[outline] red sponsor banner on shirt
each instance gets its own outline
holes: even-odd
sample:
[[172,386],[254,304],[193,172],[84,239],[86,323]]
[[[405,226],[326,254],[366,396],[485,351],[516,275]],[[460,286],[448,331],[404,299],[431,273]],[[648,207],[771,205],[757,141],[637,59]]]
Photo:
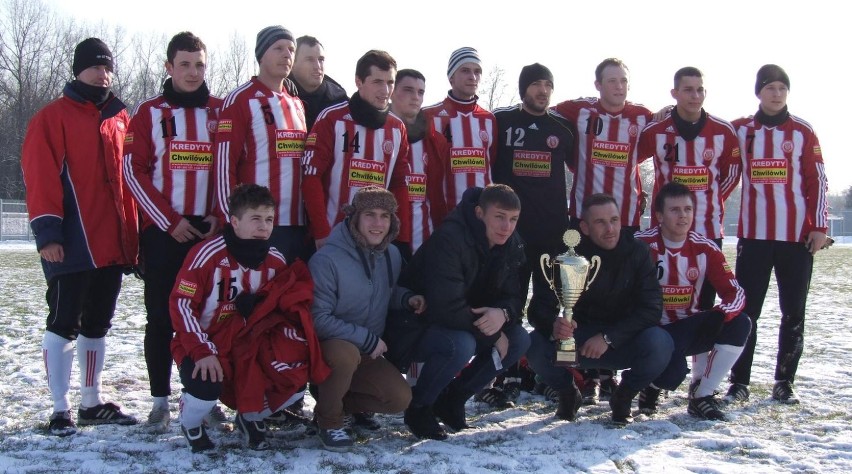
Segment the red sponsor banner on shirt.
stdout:
[[425,174],[416,174],[412,173],[406,178],[410,202],[424,202],[426,199],[426,195],[427,179]]
[[275,131],[276,137],[275,146],[276,144],[276,156],[280,159],[301,159],[305,146],[306,132],[298,130],[281,130],[279,129]]
[[627,143],[597,140],[593,140],[591,154],[592,163],[599,165],[610,167],[624,168],[628,166],[630,145]]
[[169,168],[174,170],[206,171],[211,168],[213,157],[213,144],[208,142],[184,141],[178,141],[176,140],[169,143]]
[[455,174],[462,173],[486,173],[486,151],[484,148],[472,147],[459,147],[450,149],[450,162],[451,172]]
[[664,310],[668,311],[688,309],[692,302],[694,287],[690,286],[684,286],[662,285],[663,302]]
[[551,174],[551,152],[546,152],[519,150],[515,150],[513,154],[512,168],[514,176],[537,177],[549,177]]
[[680,183],[686,186],[693,191],[706,191],[709,187],[710,180],[708,168],[703,166],[675,166],[673,170],[672,181]]
[[753,184],[787,184],[788,180],[788,172],[787,161],[784,159],[755,159],[750,162],[750,179]]
[[350,160],[348,175],[349,179],[349,186],[357,188],[372,185],[376,185],[386,187],[386,170],[387,166],[384,162],[378,161],[355,159]]

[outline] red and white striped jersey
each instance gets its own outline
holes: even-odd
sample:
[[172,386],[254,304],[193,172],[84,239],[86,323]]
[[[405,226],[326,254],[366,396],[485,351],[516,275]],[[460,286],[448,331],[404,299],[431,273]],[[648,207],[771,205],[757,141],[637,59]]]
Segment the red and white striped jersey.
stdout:
[[743,310],[745,303],[745,294],[721,251],[714,242],[694,231],[690,231],[681,248],[667,248],[658,225],[635,234],[636,238],[645,242],[649,245],[652,260],[656,262],[658,279],[662,290],[663,302],[663,313],[660,324],[665,325],[690,316],[701,311],[698,307],[699,298],[705,281],[709,281],[720,295],[721,303],[713,308],[725,313],[725,321],[731,320]]
[[207,216],[213,213],[212,171],[214,158],[213,138],[216,130],[218,110],[223,100],[212,96],[208,100],[206,108],[185,108],[170,104],[162,94],[138,104],[131,121],[129,131],[125,139],[123,165],[127,183],[143,214],[142,229],[153,224],[163,231],[171,233],[184,215],[195,216]]
[[476,98],[471,101],[460,101],[448,95],[443,101],[422,109],[427,118],[438,132],[443,134],[450,146],[450,154],[446,164],[443,188],[448,213],[452,211],[461,199],[463,192],[472,187],[484,187],[491,182],[491,165],[497,154],[496,137],[496,120],[492,113],[479,106],[476,102]]
[[216,139],[216,198],[219,209],[223,216],[227,216],[227,202],[231,192],[238,184],[250,183],[267,186],[278,203],[275,226],[296,226],[305,224],[304,211],[301,200],[301,188],[302,178],[300,162],[307,132],[303,104],[299,99],[291,96],[285,91],[279,92],[273,91],[254,77],[227,95],[219,118]]
[[[383,186],[394,194],[400,206],[398,213],[403,229],[410,228],[410,208],[400,204],[408,202],[406,178],[409,172],[409,149],[405,125],[395,115],[388,113],[384,126],[377,129],[372,129],[356,122],[350,113],[349,102],[326,108],[319,116],[307,139],[302,163],[305,177],[303,193],[312,235],[316,239],[326,238],[335,224],[341,222],[345,216],[342,211],[343,206],[350,203],[352,196],[357,189],[371,185]],[[409,241],[401,235],[400,240]]]
[[[640,162],[652,156],[655,170],[654,196],[663,185],[671,181],[680,182],[692,190],[696,198],[694,220],[692,229],[710,239],[719,239],[723,237],[722,225],[725,201],[739,182],[741,161],[739,145],[732,124],[706,113],[706,123],[697,137],[691,141],[686,141],[678,132],[671,115],[659,122],[652,122],[642,130],[638,147]],[[651,221],[652,227],[657,225],[656,216],[652,212]]]
[[810,124],[791,114],[784,123],[775,127],[769,127],[759,123],[752,117],[736,120],[734,124],[742,151],[742,197],[738,236],[742,238],[796,242],[803,242],[811,231],[827,232],[827,181],[819,141]]
[[584,98],[562,102],[553,108],[577,126],[577,137],[575,141],[575,163],[571,170],[574,174],[570,200],[569,215],[580,219],[583,199],[593,194],[605,193],[614,197],[620,210],[623,225],[640,226],[640,211],[639,204],[642,187],[639,171],[636,146],[640,132],[651,119],[652,112],[644,106],[627,102],[620,114],[611,114],[605,111],[598,98]]
[[411,207],[411,245],[412,255],[427,240],[436,227],[446,215],[446,204],[443,198],[444,171],[449,154],[449,146],[444,137],[429,125],[424,138],[410,144],[410,164],[411,170],[407,178],[409,202]]
[[287,268],[284,257],[273,246],[257,271],[240,265],[227,249],[224,237],[220,236],[199,243],[193,247],[187,256],[176,279],[169,301],[171,321],[176,334],[171,344],[174,360],[179,363],[188,355],[194,362],[210,355],[228,355],[234,334],[245,326],[245,318],[236,310],[235,298],[242,293],[254,294],[280,271]]

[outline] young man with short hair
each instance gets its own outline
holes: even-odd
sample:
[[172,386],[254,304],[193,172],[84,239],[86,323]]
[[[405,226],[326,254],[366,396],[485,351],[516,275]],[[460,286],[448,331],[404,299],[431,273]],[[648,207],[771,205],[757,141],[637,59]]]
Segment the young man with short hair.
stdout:
[[395,214],[398,206],[392,193],[379,186],[368,186],[355,191],[351,204],[345,207],[346,218],[335,226],[326,244],[311,258],[309,265],[314,284],[313,320],[322,346],[323,357],[331,367],[331,375],[319,385],[315,413],[320,441],[329,450],[343,450],[354,445],[353,435],[345,428],[345,417],[361,413],[396,413],[406,409],[411,399],[411,389],[396,367],[382,356],[388,349],[383,337],[389,309],[407,308],[419,313],[423,310],[425,299],[396,284],[402,267],[402,260],[398,249],[389,243],[399,234],[400,223]]
[[[655,414],[661,390],[675,390],[687,375],[686,356],[693,356],[688,408],[689,415],[714,420],[724,420],[720,400],[715,397],[716,389],[739,356],[751,329],[750,319],[742,310],[745,304],[745,296],[721,251],[712,241],[690,229],[694,218],[695,200],[693,192],[685,185],[675,182],[670,182],[661,187],[654,198],[654,209],[659,225],[636,234],[636,238],[648,244],[652,260],[657,262],[657,276],[663,291],[663,311],[660,323],[673,339],[675,348],[670,362],[662,374],[639,394],[639,410],[647,414]],[[698,297],[705,282],[711,282],[721,296],[721,303],[708,310],[699,308]]]
[[462,200],[414,256],[404,272],[401,284],[424,296],[428,303],[422,319],[427,328],[413,352],[413,361],[424,363],[413,391],[412,401],[405,414],[405,422],[418,438],[446,439],[447,434],[436,421],[436,415],[452,432],[469,428],[465,414],[465,402],[507,367],[518,362],[529,346],[529,335],[521,324],[523,305],[526,292],[519,284],[519,271],[524,262],[523,242],[515,230],[521,209],[520,199],[511,188],[502,184],[492,184],[484,188],[472,188],[465,193]]
[[492,182],[491,175],[492,162],[496,157],[496,121],[492,113],[477,105],[478,98],[476,94],[482,74],[481,60],[476,49],[469,47],[462,47],[452,53],[448,63],[447,76],[452,87],[444,101],[422,109],[437,131],[443,134],[450,146],[450,156],[446,167],[444,181],[442,186],[446,204],[446,212],[450,212],[459,202],[464,192],[471,187],[483,187]]
[[296,86],[299,98],[304,104],[307,130],[311,130],[320,112],[328,107],[348,100],[348,96],[342,86],[324,73],[325,50],[323,45],[316,37],[306,35],[299,37],[296,41],[296,51],[292,70],[289,77]]
[[302,173],[300,164],[307,130],[303,105],[295,95],[295,86],[287,78],[292,68],[295,45],[293,33],[279,25],[265,27],[257,35],[255,54],[259,68],[258,75],[238,87],[226,96],[219,119],[216,137],[216,195],[218,212],[227,217],[228,197],[235,186],[242,183],[253,183],[268,187],[276,201],[275,227],[270,238],[273,245],[291,262],[297,258],[307,259],[312,249],[307,231],[305,215],[301,197]]
[[402,254],[407,261],[430,236],[446,214],[443,196],[443,182],[446,162],[449,155],[449,146],[444,138],[427,119],[421,108],[425,93],[425,77],[418,71],[411,69],[405,69],[397,71],[396,82],[392,96],[391,111],[405,122],[410,150],[409,160],[411,169],[407,178],[409,201],[411,216],[411,227],[408,233],[411,237],[410,246]]
[[[303,197],[309,219],[311,234],[319,249],[328,237],[333,226],[344,219],[343,208],[359,188],[376,185],[389,189],[399,202],[408,202],[406,179],[409,166],[409,148],[405,126],[390,110],[389,101],[394,88],[396,61],[385,51],[371,50],[361,57],[356,66],[355,82],[358,90],[348,101],[325,109],[318,118],[308,137],[302,162],[304,171]],[[409,229],[410,207],[402,206],[398,212],[404,229]],[[403,235],[400,240],[407,242],[409,236]]]
[[68,393],[76,343],[80,373],[81,400],[77,420],[80,424],[136,424],[136,419],[122,412],[116,404],[102,401],[101,379],[105,358],[105,337],[111,326],[123,274],[137,263],[138,242],[136,206],[127,190],[121,167],[122,149],[130,120],[125,106],[110,90],[114,76],[114,61],[108,46],[98,38],[87,38],[75,46],[72,69],[75,79],[66,84],[62,97],[48,104],[32,118],[23,143],[21,161],[30,221],[47,283],[46,297],[49,310],[42,347],[48,386],[53,402],[48,431],[51,435],[66,436],[77,432],[72,418]]
[[746,312],[752,320],[753,328],[743,353],[731,371],[728,399],[741,401],[748,400],[752,362],[757,336],[757,326],[773,270],[778,284],[781,317],[772,398],[783,403],[800,403],[793,386],[803,347],[805,311],[815,254],[826,246],[828,225],[827,181],[819,139],[810,124],[788,111],[787,100],[790,88],[790,77],[779,65],[767,64],[758,69],[754,92],[759,100],[759,109],[753,116],[736,120],[734,125],[742,152],[742,197],[736,267],[737,277],[746,294]]
[[207,61],[206,45],[191,32],[181,32],[173,37],[167,47],[166,69],[170,77],[163,85],[163,93],[137,105],[124,146],[124,171],[129,188],[142,212],[142,229],[140,244],[144,264],[143,273],[147,319],[144,341],[144,350],[153,404],[147,423],[155,432],[166,433],[170,422],[168,399],[171,393],[170,382],[173,362],[169,346],[173,333],[169,311],[169,296],[185,256],[196,243],[216,233],[219,225],[213,211],[213,138],[216,128],[217,112],[223,101],[210,95],[205,80]]
[[669,363],[673,347],[672,338],[658,326],[662,305],[662,296],[654,265],[644,242],[637,241],[629,231],[622,232],[619,209],[611,195],[595,194],[584,199],[580,229],[584,237],[575,250],[578,254],[590,260],[596,256],[600,258],[599,268],[593,270],[594,278],[575,304],[572,323],[554,314],[548,319],[530,321],[535,329],[531,334],[532,343],[527,355],[530,365],[546,384],[559,392],[559,403],[555,417],[570,421],[575,419],[582,401],[571,371],[555,365],[556,347],[560,340],[572,337],[576,340],[579,367],[583,369],[630,369],[623,372],[620,383],[609,400],[613,422],[620,425],[632,422],[631,405],[636,395],[660,375]]
[[[242,359],[237,348],[244,345],[245,328],[264,315],[255,310],[259,295],[275,292],[276,287],[293,279],[305,282],[308,289],[310,277],[299,260],[288,268],[284,257],[270,242],[276,213],[274,196],[265,187],[246,183],[234,189],[229,201],[229,223],[225,225],[222,235],[197,244],[186,257],[170,296],[170,315],[176,332],[170,347],[184,387],[181,402],[181,429],[194,453],[214,448],[206,432],[204,419],[219,399],[238,411],[235,422],[249,449],[268,450],[264,419],[274,411],[281,410],[299,397],[308,377],[305,367],[323,366],[308,311],[311,303],[310,294],[294,307],[279,307],[287,300],[280,295],[261,302],[272,302],[271,311],[301,313],[301,319],[287,331],[278,331],[289,337],[276,340],[275,357],[285,357],[252,374],[252,358]],[[313,357],[302,349],[306,346],[315,348]],[[274,369],[274,374],[268,373],[269,367]],[[320,369],[312,375],[322,375]],[[291,289],[297,295],[298,289]]]

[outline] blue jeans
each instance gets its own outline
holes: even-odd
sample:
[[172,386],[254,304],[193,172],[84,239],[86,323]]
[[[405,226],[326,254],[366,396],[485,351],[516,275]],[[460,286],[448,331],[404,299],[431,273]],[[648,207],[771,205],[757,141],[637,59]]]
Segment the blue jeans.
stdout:
[[[672,337],[660,327],[654,326],[641,331],[631,339],[617,348],[610,347],[599,359],[591,359],[577,354],[581,369],[630,369],[622,373],[622,384],[631,390],[638,391],[644,388],[656,379],[663,371],[670,361],[673,349]],[[554,366],[557,343],[537,330],[530,333],[531,345],[527,354],[527,360],[535,372],[547,384],[557,390],[565,390],[574,385],[573,376],[567,368]],[[607,328],[597,325],[585,324],[573,330],[578,351],[585,341],[601,332],[605,332]]]
[[492,345],[479,344],[472,333],[435,326],[428,327],[419,343],[414,355],[414,361],[424,363],[412,392],[412,406],[423,406],[432,405],[444,389],[458,376],[463,391],[472,394],[480,390],[506,368],[518,362],[530,345],[529,333],[520,325],[515,324],[502,328],[509,341],[507,354],[501,361],[502,369],[498,370],[495,366],[492,357]]

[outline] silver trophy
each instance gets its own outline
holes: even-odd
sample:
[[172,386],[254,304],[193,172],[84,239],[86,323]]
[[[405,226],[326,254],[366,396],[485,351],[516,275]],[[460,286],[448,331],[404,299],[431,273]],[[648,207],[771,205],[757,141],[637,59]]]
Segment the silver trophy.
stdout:
[[[570,323],[573,317],[573,308],[582,293],[587,290],[596,277],[601,267],[601,261],[599,256],[592,256],[591,263],[585,258],[577,254],[573,249],[580,243],[581,237],[577,230],[569,229],[563,234],[563,242],[568,246],[568,250],[564,253],[557,255],[552,262],[549,254],[543,254],[540,259],[540,264],[545,277],[557,297],[562,308],[563,317]],[[561,341],[557,350],[555,365],[565,367],[575,367],[579,365],[574,337]],[[588,279],[591,269],[595,272]]]

